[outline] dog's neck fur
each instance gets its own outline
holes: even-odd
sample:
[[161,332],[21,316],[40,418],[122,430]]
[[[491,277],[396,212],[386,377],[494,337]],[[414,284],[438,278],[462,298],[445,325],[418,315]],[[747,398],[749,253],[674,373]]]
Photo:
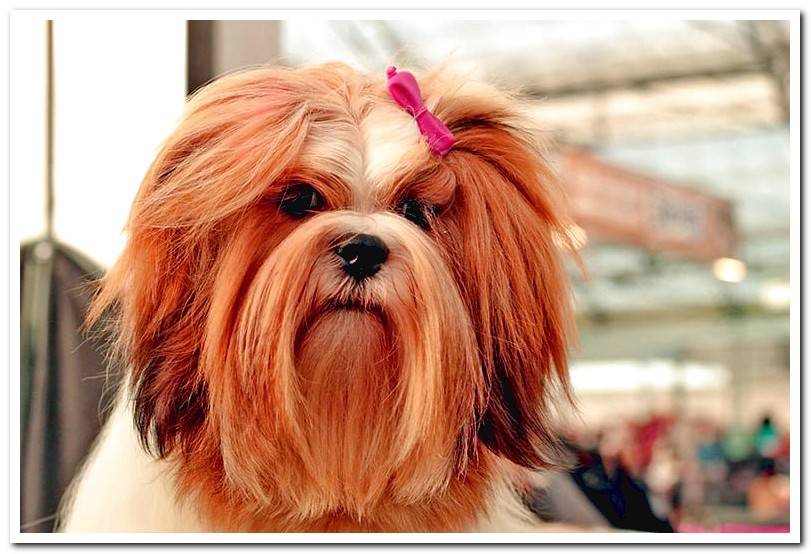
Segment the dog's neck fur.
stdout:
[[[65,532],[169,532],[296,531],[390,531],[335,515],[300,522],[297,526],[270,521],[263,522],[260,516],[238,527],[216,522],[200,513],[198,504],[177,496],[175,478],[175,468],[170,461],[156,459],[143,449],[132,423],[132,413],[127,402],[119,401],[98,439],[84,467],[66,495],[59,515],[58,530]],[[426,517],[425,505],[418,504],[401,512],[403,530],[417,531],[523,531],[536,530],[536,523],[516,495],[508,476],[515,473],[510,468],[496,468],[498,478],[488,484],[478,509],[465,514],[450,505],[437,506],[437,512],[444,510],[444,517],[430,522]],[[413,517],[414,525],[409,525],[408,517]],[[455,503],[455,498],[447,497],[448,502]]]

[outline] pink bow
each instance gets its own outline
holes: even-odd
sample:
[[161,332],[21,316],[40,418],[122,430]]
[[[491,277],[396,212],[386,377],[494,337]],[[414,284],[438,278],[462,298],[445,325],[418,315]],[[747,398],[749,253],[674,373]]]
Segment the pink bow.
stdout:
[[435,154],[445,156],[454,144],[454,136],[445,124],[430,112],[423,103],[419,87],[415,77],[408,71],[398,72],[395,66],[390,66],[387,70],[387,90],[394,100],[405,110],[415,118],[421,133],[427,140],[430,150]]

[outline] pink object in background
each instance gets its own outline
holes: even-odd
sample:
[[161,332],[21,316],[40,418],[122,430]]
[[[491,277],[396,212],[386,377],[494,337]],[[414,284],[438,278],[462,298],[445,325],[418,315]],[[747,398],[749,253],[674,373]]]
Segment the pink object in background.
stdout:
[[441,156],[445,156],[454,144],[454,136],[445,124],[430,112],[423,103],[419,87],[415,77],[408,71],[397,71],[396,67],[390,66],[387,70],[387,90],[394,100],[405,110],[415,118],[421,133],[426,139],[432,152]]
[[714,525],[686,524],[678,526],[677,532],[682,533],[790,533],[790,525],[772,524],[773,525],[763,524],[730,523],[722,523]]

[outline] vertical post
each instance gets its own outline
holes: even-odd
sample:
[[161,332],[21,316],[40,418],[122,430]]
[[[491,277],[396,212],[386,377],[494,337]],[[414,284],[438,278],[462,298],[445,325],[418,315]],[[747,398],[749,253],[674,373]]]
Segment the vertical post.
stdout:
[[213,45],[212,32],[214,21],[196,20],[187,22],[187,95],[191,94],[210,80],[214,75],[212,67],[213,62],[212,51]]
[[281,52],[281,21],[216,21],[192,20],[187,22],[187,93],[191,94],[206,83],[219,76],[237,69],[279,63]]
[[45,166],[46,228],[45,233],[48,240],[53,239],[54,209],[54,87],[53,21],[49,19],[46,23],[46,131],[45,158]]

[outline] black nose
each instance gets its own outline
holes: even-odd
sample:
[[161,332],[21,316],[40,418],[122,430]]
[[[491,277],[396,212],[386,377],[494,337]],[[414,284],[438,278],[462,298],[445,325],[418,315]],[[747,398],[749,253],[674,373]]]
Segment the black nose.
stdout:
[[336,248],[335,252],[343,261],[342,269],[356,280],[360,281],[377,273],[382,265],[387,259],[389,251],[384,242],[376,236],[364,234],[360,234],[355,236],[348,242]]

